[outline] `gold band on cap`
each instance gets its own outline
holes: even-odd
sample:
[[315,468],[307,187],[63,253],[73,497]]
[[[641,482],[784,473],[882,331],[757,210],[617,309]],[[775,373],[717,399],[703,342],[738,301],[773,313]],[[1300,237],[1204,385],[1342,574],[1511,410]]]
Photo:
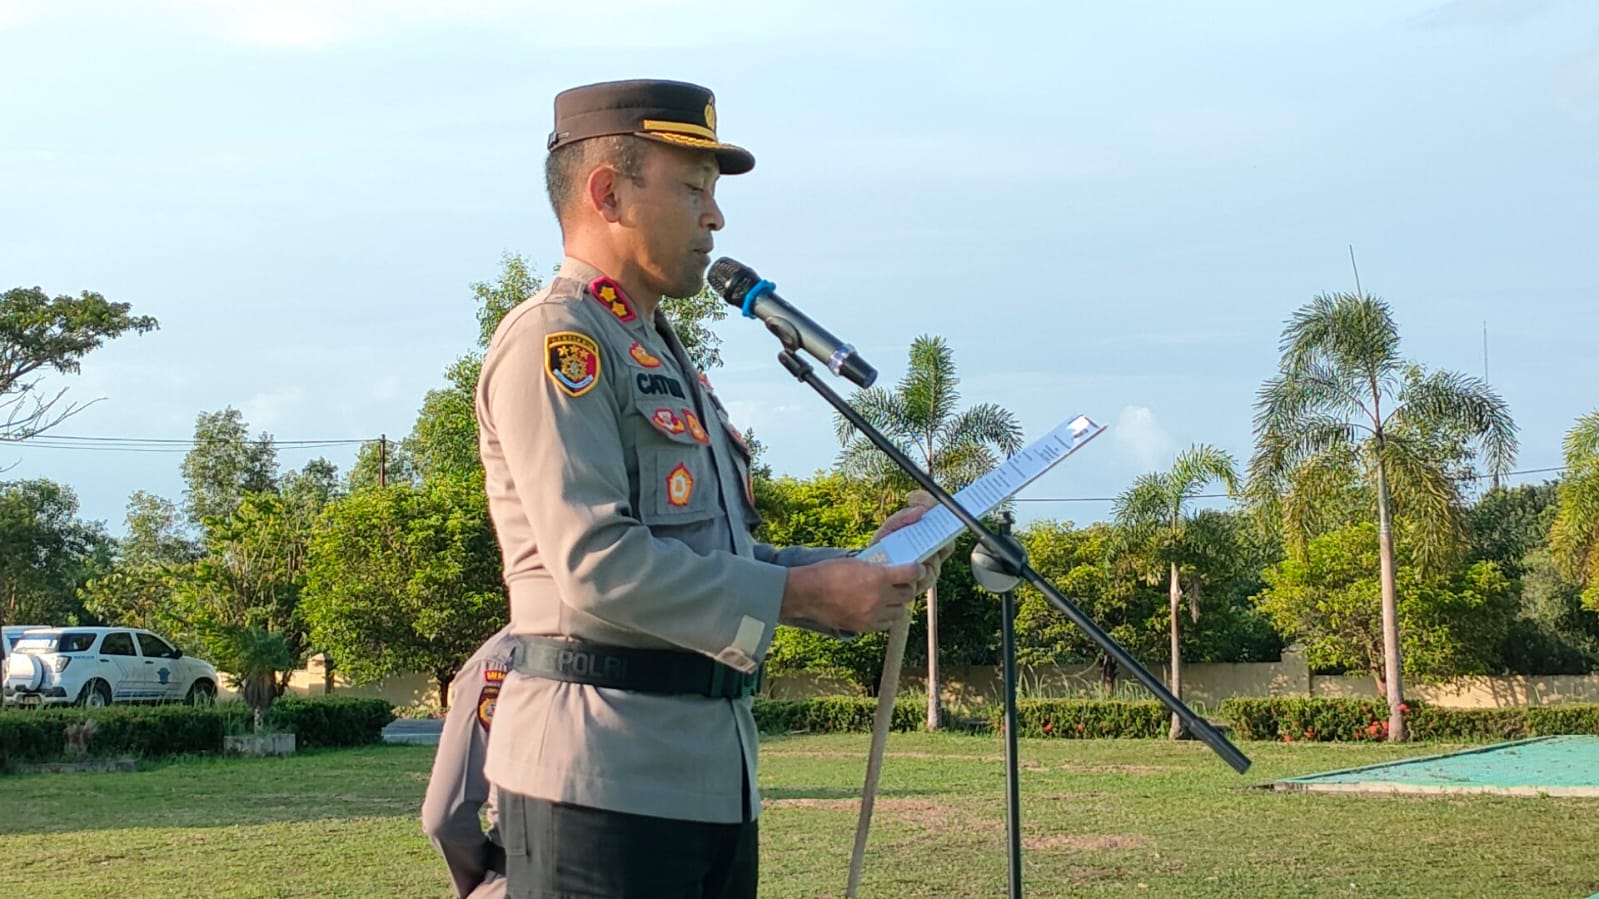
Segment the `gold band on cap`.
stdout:
[[719,140],[714,131],[705,127],[681,122],[645,119],[642,123],[643,130],[650,132],[664,132],[690,135],[704,138],[713,141]]

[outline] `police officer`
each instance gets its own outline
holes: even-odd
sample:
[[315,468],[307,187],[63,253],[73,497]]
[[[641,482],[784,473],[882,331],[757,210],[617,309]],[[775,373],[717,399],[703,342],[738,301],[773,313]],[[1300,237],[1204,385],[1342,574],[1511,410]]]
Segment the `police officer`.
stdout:
[[[627,81],[577,87],[557,95],[545,177],[565,248],[557,277],[503,318],[486,352],[475,398],[485,487],[502,554],[516,648],[499,700],[487,761],[488,776],[501,791],[500,819],[512,896],[750,897],[757,886],[757,734],[751,706],[759,666],[780,621],[840,635],[887,629],[938,567],[871,565],[835,548],[774,548],[754,542],[749,453],[707,379],[695,368],[659,306],[662,296],[690,296],[701,290],[723,216],[715,198],[718,177],[750,171],[753,155],[720,139],[714,96],[702,86],[668,81]],[[880,534],[915,521],[920,507],[891,515]]]
[[[484,767],[491,725],[501,685],[510,667],[515,641],[504,627],[481,645],[460,669],[450,686],[450,702],[421,810],[421,823],[425,834],[444,859],[456,899],[503,899],[507,894],[504,851],[496,819],[496,807]],[[485,833],[478,815],[486,810],[490,829]]]

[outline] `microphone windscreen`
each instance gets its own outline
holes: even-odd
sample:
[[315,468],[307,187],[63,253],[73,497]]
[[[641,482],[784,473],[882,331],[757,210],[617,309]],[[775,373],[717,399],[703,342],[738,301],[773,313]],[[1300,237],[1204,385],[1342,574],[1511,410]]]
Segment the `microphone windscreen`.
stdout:
[[729,257],[720,257],[710,268],[707,274],[707,284],[731,305],[742,307],[745,296],[752,287],[760,281],[759,276],[750,268]]

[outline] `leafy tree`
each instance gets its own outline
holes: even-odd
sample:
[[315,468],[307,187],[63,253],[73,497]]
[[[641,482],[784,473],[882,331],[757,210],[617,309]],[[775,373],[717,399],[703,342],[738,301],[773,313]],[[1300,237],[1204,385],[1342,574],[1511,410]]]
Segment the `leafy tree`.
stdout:
[[233,652],[229,641],[238,628],[253,628],[281,635],[294,661],[303,660],[307,650],[307,629],[299,608],[312,513],[306,506],[293,504],[277,493],[247,493],[229,517],[205,519],[204,556],[191,564],[172,568],[167,577],[172,592],[167,614],[173,634],[202,646],[215,659]]
[[1557,509],[1556,483],[1546,482],[1542,484],[1494,488],[1482,495],[1472,507],[1467,517],[1471,559],[1497,562],[1508,577],[1516,578],[1521,575],[1524,560],[1530,553],[1547,547],[1550,531]]
[[240,412],[231,407],[214,412],[202,412],[197,416],[194,434],[194,447],[186,454],[182,464],[182,473],[186,486],[184,494],[185,511],[191,524],[202,526],[207,519],[226,520],[237,510],[247,494],[272,492],[277,488],[277,467],[276,449],[269,434],[263,433],[253,440],[248,435],[248,428]]
[[1563,574],[1583,586],[1582,600],[1591,609],[1599,611],[1599,410],[1583,416],[1565,437],[1564,453],[1567,470],[1558,487],[1559,507],[1550,535],[1551,548]]
[[[1022,428],[1013,413],[987,402],[960,411],[957,373],[952,350],[942,338],[922,335],[912,343],[907,373],[892,390],[877,386],[854,392],[849,401],[873,426],[947,490],[956,492],[996,465],[1000,453],[1007,457],[1022,448]],[[873,488],[879,497],[879,511],[885,511],[892,497],[905,495],[915,484],[846,419],[835,414],[836,433],[843,448],[838,461],[841,472]],[[928,697],[927,728],[934,731],[942,726],[939,673],[938,584],[926,594]]]
[[45,479],[0,483],[0,623],[55,625],[85,622],[85,611],[77,597],[78,587],[110,565],[111,541],[99,524],[79,520],[77,495],[69,488]]
[[86,611],[103,620],[125,626],[145,628],[174,635],[185,623],[173,620],[172,578],[202,558],[204,548],[188,535],[184,516],[170,500],[141,491],[135,491],[130,497],[125,518],[126,534],[118,543],[114,566],[86,583],[80,593]]
[[341,495],[343,490],[337,468],[331,461],[321,457],[308,461],[301,470],[288,472],[279,479],[279,491],[286,503],[302,511],[308,521],[313,518],[327,505]]
[[1399,333],[1386,302],[1367,295],[1320,295],[1296,312],[1283,332],[1279,372],[1260,388],[1255,417],[1256,452],[1249,468],[1253,494],[1282,510],[1289,549],[1302,558],[1315,494],[1311,489],[1322,475],[1357,469],[1376,497],[1386,695],[1390,709],[1389,740],[1402,741],[1407,737],[1402,710],[1402,654],[1399,624],[1393,520],[1396,509],[1416,521],[1414,555],[1423,569],[1442,570],[1461,541],[1460,494],[1451,465],[1460,461],[1460,447],[1471,442],[1478,444],[1491,472],[1501,475],[1510,468],[1517,447],[1515,426],[1505,402],[1483,381],[1447,371],[1427,372],[1401,358]]
[[725,319],[729,307],[724,300],[708,289],[702,289],[697,295],[681,298],[667,297],[662,299],[662,308],[690,359],[704,372],[722,366],[720,352],[721,340],[710,325]]
[[453,363],[446,373],[447,387],[432,389],[426,394],[410,434],[405,440],[403,454],[421,480],[480,475],[482,470],[479,453],[477,423],[475,411],[475,390],[481,367],[481,358],[470,356]]
[[[1377,527],[1365,522],[1310,539],[1305,558],[1290,557],[1265,572],[1267,586],[1259,598],[1260,608],[1286,637],[1302,641],[1310,664],[1315,670],[1366,671],[1384,689],[1387,672],[1380,581],[1377,573]],[[1491,672],[1498,666],[1497,652],[1516,610],[1510,582],[1493,562],[1479,561],[1447,576],[1424,576],[1402,544],[1394,579],[1406,674],[1428,680]]]
[[[1110,525],[1101,523],[1077,530],[1071,523],[1046,520],[1035,521],[1016,535],[1027,552],[1029,564],[1135,657],[1145,657],[1160,650],[1164,630],[1159,623],[1162,604],[1157,592],[1127,579],[1112,579],[1106,560],[1110,556],[1114,533]],[[1090,637],[1058,611],[1036,589],[1025,583],[1018,586],[1016,631],[1018,664],[1031,666],[1091,660],[1099,670],[1101,685],[1107,694],[1113,691],[1119,673],[1118,666]]]
[[345,478],[344,492],[352,492],[369,487],[375,487],[396,483],[418,483],[420,477],[404,441],[385,438],[379,440],[363,442],[358,450],[356,459]]
[[282,692],[278,679],[279,673],[291,670],[295,664],[295,658],[283,634],[254,626],[227,625],[220,628],[214,638],[217,655],[215,664],[228,674],[234,688],[240,691],[241,697],[252,712],[254,732],[260,733],[265,712]]
[[137,489],[130,496],[125,517],[126,534],[119,542],[119,565],[143,567],[192,562],[198,557],[201,548],[185,533],[185,524],[182,514],[170,500]]
[[435,680],[442,701],[448,701],[449,686],[461,664],[506,621],[507,609],[496,544],[481,486],[468,478],[358,490],[330,505],[310,545],[303,609],[315,643],[340,659],[340,668],[357,684],[406,671],[425,671]]
[[1539,547],[1528,553],[1519,563],[1520,601],[1516,616],[1502,644],[1500,652],[1505,668],[1512,672],[1531,674],[1587,674],[1599,663],[1599,614],[1583,606],[1581,586],[1565,576],[1547,547]]
[[[754,479],[756,506],[763,519],[754,536],[776,546],[794,545],[864,547],[877,526],[875,506],[864,490],[837,472],[819,474],[803,480],[787,476],[774,479]],[[800,628],[779,625],[766,659],[768,674],[776,675],[803,670],[847,679],[876,695],[886,646],[885,633],[868,633],[847,641]]]
[[66,392],[64,388],[49,396],[41,390],[40,372],[47,369],[66,375],[78,373],[83,356],[127,332],[142,334],[159,327],[154,317],[130,315],[131,304],[110,302],[98,293],[84,291],[77,297],[62,295],[51,298],[40,287],[17,287],[0,294],[0,440],[21,440],[44,432],[83,408],[74,404],[62,409],[56,408]]
[[[1192,619],[1197,622],[1200,616],[1199,564],[1208,560],[1206,550],[1214,545],[1215,519],[1195,515],[1190,510],[1192,502],[1209,484],[1220,482],[1231,496],[1238,492],[1238,481],[1232,455],[1209,445],[1198,444],[1179,454],[1168,472],[1144,474],[1113,503],[1113,516],[1121,531],[1122,554],[1147,577],[1168,579],[1170,643],[1170,691],[1181,699],[1181,653],[1180,624],[1183,599],[1183,569],[1187,569],[1190,585],[1188,606]],[[1181,738],[1186,730],[1179,716],[1172,715],[1171,739]]]

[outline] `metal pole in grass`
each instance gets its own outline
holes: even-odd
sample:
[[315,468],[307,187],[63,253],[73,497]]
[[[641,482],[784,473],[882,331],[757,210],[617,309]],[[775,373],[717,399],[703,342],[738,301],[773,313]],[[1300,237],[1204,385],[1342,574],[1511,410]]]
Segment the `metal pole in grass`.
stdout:
[[[1016,652],[1014,622],[1015,613],[1014,590],[1022,574],[1021,567],[989,551],[979,543],[971,554],[971,568],[976,582],[984,589],[999,596],[1001,601],[1005,750],[1009,863],[1009,899],[1021,899],[1022,891],[1018,743]],[[1014,517],[1009,510],[1001,510],[995,534],[1014,549],[1010,559],[1020,559],[1025,566],[1025,550],[1010,536]]]

